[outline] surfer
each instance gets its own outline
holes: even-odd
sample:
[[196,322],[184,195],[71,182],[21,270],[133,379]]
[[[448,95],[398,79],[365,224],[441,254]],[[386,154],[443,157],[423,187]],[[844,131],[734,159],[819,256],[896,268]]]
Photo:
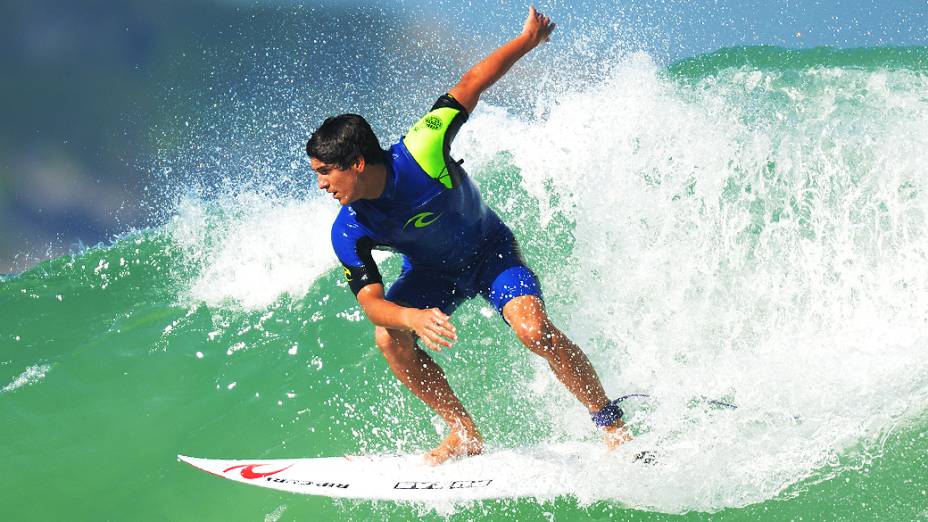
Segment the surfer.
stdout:
[[[525,54],[548,40],[556,24],[531,6],[521,33],[468,70],[399,141],[384,152],[365,118],[350,113],[327,118],[308,140],[306,149],[320,189],[330,193],[342,206],[331,231],[333,247],[344,268],[346,280],[375,329],[375,341],[396,377],[445,421],[451,433],[424,457],[434,466],[454,457],[481,453],[484,441],[475,423],[449,385],[442,370],[416,341],[435,351],[451,347],[458,337],[450,316],[462,301],[480,294],[493,305],[527,348],[545,359],[560,382],[589,410],[594,424],[605,432],[606,444],[612,448],[630,439],[618,403],[609,400],[586,354],[554,325],[546,312],[538,279],[526,265],[511,231],[482,200],[477,189],[460,164],[450,157],[450,144],[477,104],[481,94],[498,80]],[[404,254],[402,273],[385,294],[383,279],[370,253],[375,247],[387,247]]]

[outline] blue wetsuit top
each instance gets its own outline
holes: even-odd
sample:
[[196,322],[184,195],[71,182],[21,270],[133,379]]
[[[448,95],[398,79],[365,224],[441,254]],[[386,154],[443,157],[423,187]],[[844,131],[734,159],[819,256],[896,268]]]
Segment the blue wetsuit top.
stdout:
[[484,204],[476,187],[461,166],[450,157],[450,145],[460,127],[469,118],[466,109],[447,93],[440,97],[429,112],[414,125],[399,141],[384,152],[387,174],[384,192],[376,200],[360,200],[343,207],[334,222],[331,236],[335,253],[343,265],[347,281],[355,295],[367,284],[382,283],[382,278],[371,255],[371,250],[378,247],[395,250],[405,255],[407,265],[417,269],[450,273],[466,271],[478,257],[484,247],[508,230],[495,213]]

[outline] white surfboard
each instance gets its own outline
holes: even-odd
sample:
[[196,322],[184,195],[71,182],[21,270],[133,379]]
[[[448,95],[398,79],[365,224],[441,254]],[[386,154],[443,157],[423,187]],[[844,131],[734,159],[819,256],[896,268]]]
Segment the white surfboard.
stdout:
[[527,448],[509,449],[451,461],[439,466],[431,466],[425,463],[422,455],[386,455],[333,457],[272,460],[219,460],[177,456],[180,460],[202,470],[227,479],[251,485],[296,493],[331,497],[402,501],[450,501],[522,497],[526,496],[549,498],[573,493],[575,478],[585,468],[594,469],[601,458],[619,458],[615,453],[609,453],[602,443],[572,443]]
[[[646,433],[610,452],[602,441],[562,443],[510,449],[489,450],[484,454],[450,461],[438,466],[427,465],[422,454],[408,455],[381,455],[284,459],[224,460],[197,458],[178,455],[179,459],[199,469],[230,480],[256,486],[309,495],[376,500],[433,502],[525,497],[552,499],[559,496],[580,494],[577,476],[584,477],[583,483],[607,484],[614,479],[615,465],[641,465],[655,462],[654,441]],[[648,395],[639,393],[622,396],[623,408],[627,405],[634,409],[650,399]],[[735,405],[723,401],[703,399],[692,401],[695,406],[728,409],[735,409]],[[626,404],[625,399],[636,399]]]

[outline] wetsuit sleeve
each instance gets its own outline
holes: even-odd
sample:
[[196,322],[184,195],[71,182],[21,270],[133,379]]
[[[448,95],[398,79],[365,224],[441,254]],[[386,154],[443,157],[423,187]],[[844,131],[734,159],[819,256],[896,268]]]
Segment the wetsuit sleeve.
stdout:
[[382,284],[383,280],[371,253],[375,243],[373,239],[361,225],[343,208],[341,212],[333,225],[331,237],[334,250],[339,260],[342,264],[345,277],[352,291],[356,295],[364,287],[370,284],[378,283]]
[[431,110],[411,127],[403,139],[407,149],[418,164],[429,176],[437,180],[444,186],[450,189],[459,185],[460,176],[464,175],[463,170],[450,156],[450,146],[462,124],[468,119],[469,115],[465,108],[448,93],[438,98]]

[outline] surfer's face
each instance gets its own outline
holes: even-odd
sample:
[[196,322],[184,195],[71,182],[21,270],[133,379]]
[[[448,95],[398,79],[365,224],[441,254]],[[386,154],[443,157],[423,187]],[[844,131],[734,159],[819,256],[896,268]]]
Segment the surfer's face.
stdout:
[[358,199],[358,178],[359,170],[357,164],[349,166],[346,170],[337,165],[324,163],[315,158],[310,158],[311,166],[313,170],[317,173],[317,184],[320,190],[324,190],[330,194],[342,205],[350,204]]

